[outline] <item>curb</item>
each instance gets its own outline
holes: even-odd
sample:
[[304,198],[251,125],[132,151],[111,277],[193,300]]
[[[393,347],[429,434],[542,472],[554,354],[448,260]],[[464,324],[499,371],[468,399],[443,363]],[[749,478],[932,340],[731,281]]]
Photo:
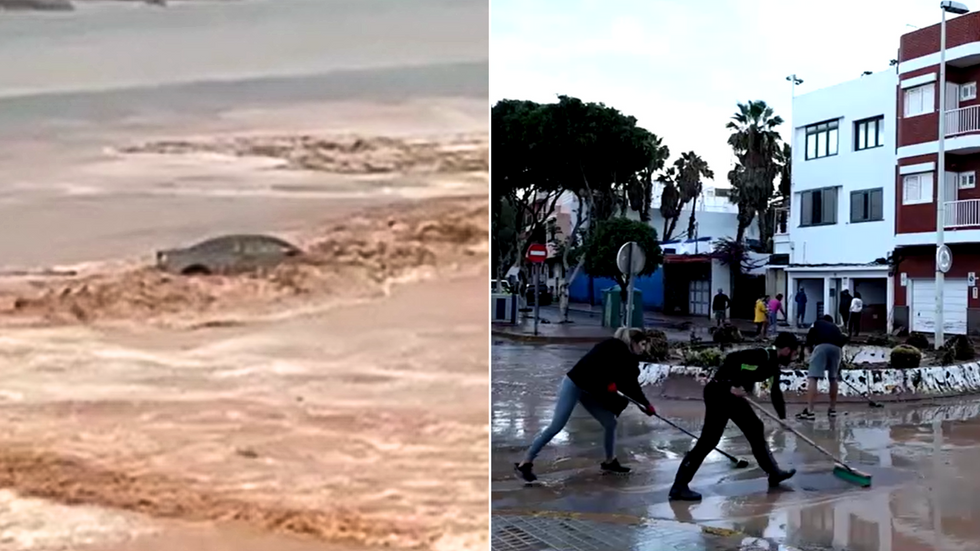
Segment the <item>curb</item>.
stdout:
[[612,334],[604,336],[559,336],[537,335],[527,334],[495,329],[491,329],[491,336],[497,337],[519,342],[550,344],[571,343],[597,343],[609,338],[613,335]]

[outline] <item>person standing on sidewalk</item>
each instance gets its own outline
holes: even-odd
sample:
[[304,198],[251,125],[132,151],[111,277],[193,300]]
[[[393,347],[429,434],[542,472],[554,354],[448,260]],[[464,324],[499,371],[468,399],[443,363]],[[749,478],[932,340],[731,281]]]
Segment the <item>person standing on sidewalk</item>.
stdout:
[[719,288],[717,293],[713,299],[712,308],[716,322],[718,327],[722,326],[727,317],[726,314],[730,304],[730,299],[723,291],[723,289]]
[[804,321],[806,312],[807,298],[804,288],[800,287],[798,292],[795,297],[796,307],[796,324],[797,328],[802,328],[804,325]]
[[777,331],[777,326],[778,314],[781,312],[786,320],[786,314],[784,306],[782,302],[783,296],[782,294],[778,294],[768,303],[769,317],[769,331],[774,335]]
[[849,318],[850,308],[853,298],[847,288],[844,288],[840,293],[838,310],[842,320],[842,325],[846,330],[849,326]]
[[860,327],[863,308],[863,301],[859,292],[856,292],[851,302],[849,309],[848,332],[848,336],[857,336],[860,332]]
[[615,434],[618,417],[629,404],[628,400],[617,393],[620,392],[643,405],[643,411],[649,416],[655,415],[655,410],[642,391],[639,382],[639,355],[643,349],[645,335],[642,330],[623,327],[617,330],[613,338],[600,342],[578,361],[562,380],[552,421],[534,440],[522,461],[514,466],[519,478],[529,483],[538,479],[533,472],[533,462],[543,447],[555,437],[566,425],[576,405],[580,404],[603,426],[605,433],[604,443],[605,459],[600,465],[601,471],[622,474],[630,472],[630,468],[621,465],[615,455]]
[[772,455],[764,434],[764,425],[744,397],[754,392],[755,383],[771,379],[770,391],[772,403],[780,420],[786,418],[785,405],[780,385],[781,367],[790,364],[799,349],[799,342],[793,334],[785,332],[778,334],[772,347],[741,350],[728,354],[711,380],[704,388],[705,415],[703,428],[695,445],[687,454],[681,463],[669,493],[669,500],[699,501],[702,495],[690,489],[689,485],[708,453],[718,445],[729,420],[733,421],[748,439],[754,456],[760,467],[767,473],[769,486],[774,487],[793,476],[796,469],[781,470]]
[[829,402],[828,417],[836,417],[836,405],[838,394],[838,382],[839,370],[842,357],[842,348],[847,339],[834,322],[833,318],[828,314],[814,323],[807,335],[805,348],[811,352],[808,372],[807,407],[795,417],[801,420],[815,420],[814,403],[817,393],[818,379],[822,379],[825,374],[829,382]]
[[754,322],[757,327],[757,336],[764,336],[767,332],[768,308],[769,297],[766,295],[759,298],[756,303],[754,313]]

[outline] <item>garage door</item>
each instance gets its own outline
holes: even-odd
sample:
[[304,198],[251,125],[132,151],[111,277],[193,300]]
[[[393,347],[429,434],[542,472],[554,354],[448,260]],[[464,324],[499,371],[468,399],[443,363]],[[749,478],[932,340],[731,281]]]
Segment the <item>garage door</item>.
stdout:
[[[969,291],[966,279],[945,279],[943,302],[944,333],[965,335],[967,331],[967,304]],[[935,333],[935,279],[912,279],[910,293],[912,301],[911,307],[912,315],[912,330],[916,332]]]

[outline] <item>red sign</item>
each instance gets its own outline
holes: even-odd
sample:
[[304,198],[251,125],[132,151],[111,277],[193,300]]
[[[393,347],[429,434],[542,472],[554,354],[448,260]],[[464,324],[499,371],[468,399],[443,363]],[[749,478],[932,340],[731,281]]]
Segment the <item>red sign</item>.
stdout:
[[547,247],[545,245],[535,243],[528,246],[526,258],[529,262],[536,263],[543,263],[547,259],[548,253]]

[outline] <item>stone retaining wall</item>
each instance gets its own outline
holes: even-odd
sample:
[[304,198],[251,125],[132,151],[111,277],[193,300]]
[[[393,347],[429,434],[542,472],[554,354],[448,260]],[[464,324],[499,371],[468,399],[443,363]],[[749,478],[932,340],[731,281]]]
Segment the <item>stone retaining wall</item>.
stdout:
[[[895,369],[852,369],[842,370],[838,394],[843,397],[857,397],[863,392],[885,399],[909,399],[951,396],[980,392],[980,364],[974,362],[942,367],[924,367],[903,370]],[[705,383],[713,370],[705,368],[654,363],[640,363],[640,382],[644,385],[662,385],[670,378],[692,378]],[[780,382],[784,393],[801,394],[807,390],[807,370],[784,370]],[[822,393],[829,391],[827,379],[818,380],[818,390]],[[757,385],[757,395],[768,396],[768,389],[763,385]]]

